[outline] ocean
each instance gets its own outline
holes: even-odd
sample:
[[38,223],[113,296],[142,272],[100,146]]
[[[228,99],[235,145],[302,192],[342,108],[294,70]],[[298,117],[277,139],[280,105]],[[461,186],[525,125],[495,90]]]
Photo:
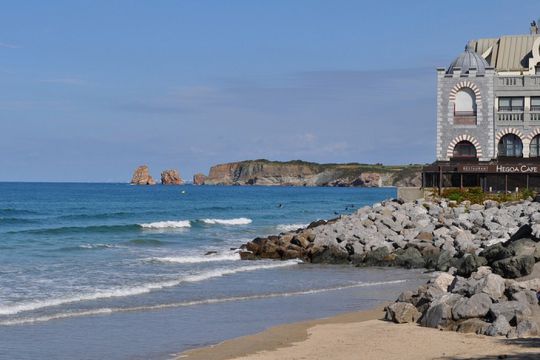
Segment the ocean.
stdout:
[[303,264],[299,261],[241,261],[234,249],[253,238],[298,228],[318,219],[328,219],[395,196],[395,188],[342,188],[171,186],[132,186],[124,184],[40,183],[0,183],[0,359],[167,359],[184,350],[259,331],[277,324],[327,316],[348,311],[367,309],[383,301],[393,300],[402,290],[420,284],[420,272],[395,269],[360,269],[348,266]]

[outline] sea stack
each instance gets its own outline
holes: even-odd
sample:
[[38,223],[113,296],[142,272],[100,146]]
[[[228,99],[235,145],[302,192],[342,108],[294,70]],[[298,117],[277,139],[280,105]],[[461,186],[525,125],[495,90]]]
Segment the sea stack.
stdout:
[[155,181],[149,173],[149,169],[147,165],[141,165],[134,171],[133,176],[131,182],[131,184],[136,185],[155,185],[156,183]]
[[201,173],[198,173],[193,176],[193,184],[196,185],[204,185],[206,180],[207,176]]
[[178,170],[169,169],[171,170],[164,170],[161,174],[161,183],[164,185],[180,185],[184,183],[180,175]]

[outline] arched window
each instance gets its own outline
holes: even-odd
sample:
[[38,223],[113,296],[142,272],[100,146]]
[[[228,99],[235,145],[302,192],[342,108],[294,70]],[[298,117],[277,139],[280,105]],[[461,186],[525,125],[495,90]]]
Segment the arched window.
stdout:
[[469,88],[463,88],[458,91],[455,98],[454,107],[454,124],[459,125],[476,125],[477,121],[476,117],[477,113],[476,96],[473,90]]
[[455,146],[453,152],[453,157],[456,158],[476,158],[477,155],[476,148],[471,142],[467,141],[459,141]]
[[522,141],[517,135],[513,134],[507,134],[502,137],[499,142],[498,147],[498,156],[517,157],[522,157],[523,147]]
[[530,145],[530,151],[529,156],[532,157],[539,157],[540,155],[540,135],[537,135],[531,140]]
[[475,115],[477,109],[476,100],[476,96],[473,90],[469,88],[463,88],[457,92],[455,100],[455,115]]

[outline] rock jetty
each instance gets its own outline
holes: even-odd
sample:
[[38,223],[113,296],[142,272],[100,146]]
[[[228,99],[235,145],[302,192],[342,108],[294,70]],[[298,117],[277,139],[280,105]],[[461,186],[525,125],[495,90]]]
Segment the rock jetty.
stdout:
[[164,185],[180,185],[184,183],[180,175],[178,170],[169,169],[171,170],[164,170],[161,174],[161,183]]
[[131,184],[136,185],[155,185],[156,183],[155,181],[149,173],[149,169],[147,165],[140,165],[134,172],[132,177]]
[[492,336],[520,337],[528,337],[540,335],[539,319],[540,309],[537,291],[540,287],[540,278],[524,281],[518,281],[504,278],[497,274],[489,267],[481,266],[467,278],[452,274],[455,268],[448,273],[442,273],[414,291],[404,291],[394,303],[386,307],[386,319],[399,323],[407,323],[416,322],[426,327]]
[[493,273],[508,278],[516,278],[530,273],[536,261],[540,261],[540,203],[527,201],[500,204],[493,201],[486,201],[483,205],[464,203],[459,205],[448,200],[405,202],[397,200],[390,200],[360,209],[350,215],[344,215],[328,221],[319,220],[304,228],[268,237],[254,239],[241,247],[240,257],[245,260],[262,258],[279,259],[290,259],[297,258],[314,263],[348,263],[358,266],[397,266],[407,268],[423,268],[445,271],[453,267],[457,269],[457,275],[466,277],[482,266],[491,266]]

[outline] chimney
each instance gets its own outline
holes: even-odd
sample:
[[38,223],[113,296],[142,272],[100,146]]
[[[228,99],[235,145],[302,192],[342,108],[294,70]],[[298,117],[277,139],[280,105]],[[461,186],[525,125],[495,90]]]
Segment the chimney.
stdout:
[[537,24],[536,21],[533,20],[531,23],[530,28],[530,34],[533,35],[539,34],[539,29]]

